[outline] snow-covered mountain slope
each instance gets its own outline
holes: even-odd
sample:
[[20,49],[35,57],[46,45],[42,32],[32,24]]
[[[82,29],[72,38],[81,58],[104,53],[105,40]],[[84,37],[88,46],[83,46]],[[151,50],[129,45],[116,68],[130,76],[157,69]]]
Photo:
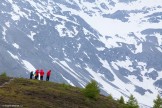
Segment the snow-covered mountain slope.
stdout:
[[51,68],[52,72],[51,80],[59,82],[68,83],[74,86],[84,87],[91,79],[95,79],[100,86],[101,92],[106,95],[111,93],[114,98],[124,96],[126,100],[131,93],[136,97],[139,103],[151,106],[153,105],[153,101],[160,92],[161,95],[162,87],[162,5],[161,0],[151,0],[147,1],[143,0],[33,0],[3,0],[0,5],[0,64],[0,72],[5,71],[12,76],[28,77],[31,70],[39,69],[43,69],[46,71]]

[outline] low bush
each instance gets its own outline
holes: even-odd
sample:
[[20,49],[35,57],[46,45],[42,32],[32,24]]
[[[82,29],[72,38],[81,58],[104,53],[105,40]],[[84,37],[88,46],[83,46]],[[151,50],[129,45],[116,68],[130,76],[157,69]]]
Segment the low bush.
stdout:
[[7,76],[6,72],[3,72],[0,76],[3,77],[7,77]]
[[100,91],[96,81],[92,80],[89,84],[88,83],[83,91],[84,95],[89,98],[92,99],[97,99],[99,95]]

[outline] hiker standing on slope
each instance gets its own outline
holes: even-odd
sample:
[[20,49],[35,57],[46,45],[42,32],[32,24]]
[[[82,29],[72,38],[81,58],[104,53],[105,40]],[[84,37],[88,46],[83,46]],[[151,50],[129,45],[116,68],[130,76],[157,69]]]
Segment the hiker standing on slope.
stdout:
[[31,80],[34,74],[32,70],[30,73],[30,78]]
[[42,68],[40,71],[40,80],[43,80],[44,72]]
[[35,73],[35,79],[38,79],[39,72],[38,68]]
[[46,81],[50,81],[49,80],[51,74],[51,70],[50,69],[47,73],[46,77]]

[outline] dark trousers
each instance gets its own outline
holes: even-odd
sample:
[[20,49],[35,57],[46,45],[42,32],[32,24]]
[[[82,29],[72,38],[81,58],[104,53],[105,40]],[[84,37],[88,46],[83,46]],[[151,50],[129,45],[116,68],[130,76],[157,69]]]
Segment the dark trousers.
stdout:
[[39,76],[35,76],[35,79],[39,78],[37,77]]
[[43,80],[43,76],[40,76],[40,80]]
[[49,81],[49,76],[47,76],[46,79],[46,81]]
[[30,75],[30,79],[32,79],[33,75]]

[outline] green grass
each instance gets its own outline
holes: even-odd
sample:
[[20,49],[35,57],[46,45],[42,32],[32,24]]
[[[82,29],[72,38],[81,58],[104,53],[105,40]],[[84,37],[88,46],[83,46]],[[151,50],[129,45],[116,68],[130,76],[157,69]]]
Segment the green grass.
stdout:
[[11,79],[9,77],[3,76],[0,75],[0,85],[2,85],[4,83],[9,81]]
[[[99,95],[99,96],[97,100],[92,100],[85,97],[82,91],[83,89],[75,87],[65,84],[61,84],[50,82],[34,80],[20,78],[16,78],[8,84],[3,87],[0,88],[0,107],[2,107],[2,105],[20,105],[24,107],[22,108],[122,108],[122,106],[116,101],[112,99],[110,102],[105,96]],[[6,81],[9,81],[10,78],[8,77],[0,77],[0,84],[2,84]]]

